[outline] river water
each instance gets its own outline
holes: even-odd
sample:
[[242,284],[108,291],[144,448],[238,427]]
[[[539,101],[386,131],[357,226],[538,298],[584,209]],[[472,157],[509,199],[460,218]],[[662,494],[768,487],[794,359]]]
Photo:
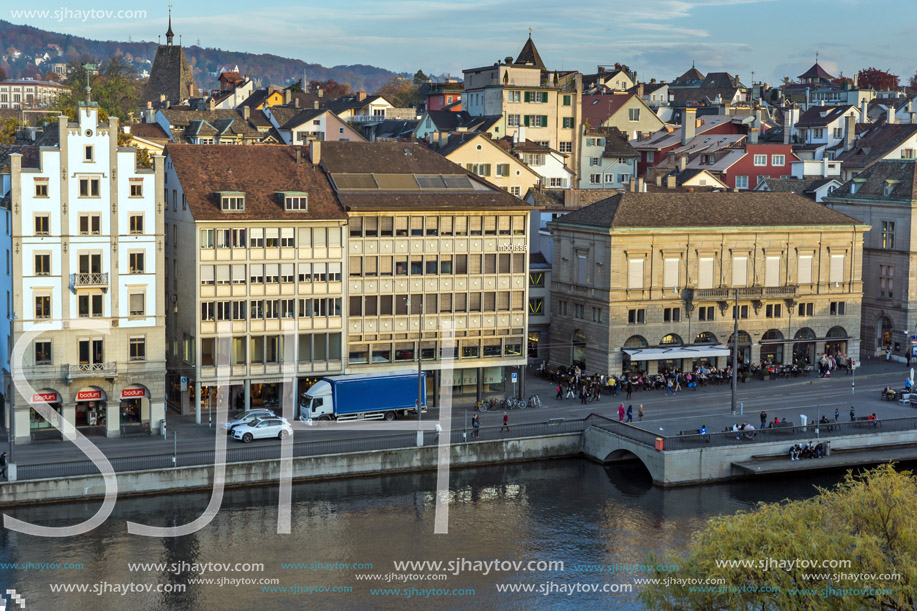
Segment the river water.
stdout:
[[[293,485],[292,534],[277,535],[277,487],[256,487],[228,490],[220,512],[209,525],[191,536],[156,540],[127,534],[125,520],[162,526],[183,524],[196,518],[209,501],[209,494],[196,493],[120,499],[110,520],[87,535],[50,540],[0,529],[0,585],[23,595],[27,609],[207,610],[212,609],[391,609],[414,608],[639,609],[635,592],[586,592],[585,588],[632,584],[633,578],[647,575],[586,565],[644,565],[649,554],[681,549],[710,516],[752,508],[756,502],[812,496],[815,485],[831,486],[842,476],[832,474],[665,490],[653,487],[646,472],[638,465],[603,466],[577,458],[452,471],[448,535],[433,535],[435,473],[405,474]],[[55,527],[75,523],[92,516],[99,504],[86,502],[19,508],[8,512],[20,519]],[[414,575],[442,574],[428,569],[395,570],[394,561],[454,561],[463,571],[443,579],[413,580]],[[565,568],[525,571],[487,569],[470,563],[493,560],[563,562]],[[279,579],[277,584],[194,584],[191,579]],[[2,568],[8,563],[72,563],[83,568]],[[534,593],[500,593],[503,583],[535,587]],[[87,593],[51,593],[52,585],[87,586]],[[145,586],[184,590],[121,594],[124,588]],[[228,571],[205,563],[258,563],[264,568],[240,566]],[[299,593],[264,591],[273,586],[302,589]],[[160,567],[130,568],[128,563],[165,563]],[[283,563],[301,563],[305,568],[284,568]]]

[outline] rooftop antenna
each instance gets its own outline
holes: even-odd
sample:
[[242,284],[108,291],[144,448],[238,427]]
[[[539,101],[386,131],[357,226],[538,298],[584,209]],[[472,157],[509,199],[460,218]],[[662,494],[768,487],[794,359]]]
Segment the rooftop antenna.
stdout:
[[531,39],[533,30],[533,28],[531,27],[528,28],[529,32],[529,39]]

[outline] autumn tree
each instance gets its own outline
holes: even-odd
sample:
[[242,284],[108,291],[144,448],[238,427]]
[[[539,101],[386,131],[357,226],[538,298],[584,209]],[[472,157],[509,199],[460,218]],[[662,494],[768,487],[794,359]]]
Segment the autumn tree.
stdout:
[[283,89],[286,91],[301,93],[304,91],[302,86],[303,82],[301,78],[299,80],[291,84]]
[[[656,610],[752,611],[793,609],[854,611],[863,609],[910,610],[917,604],[917,479],[910,471],[896,471],[892,465],[883,465],[858,477],[849,473],[834,491],[820,489],[818,495],[808,500],[759,504],[754,510],[711,519],[702,531],[696,532],[686,550],[661,560],[651,556],[649,564],[679,566],[676,574],[659,570],[652,576],[707,583],[714,578],[724,585],[708,588],[676,583],[649,585],[639,595],[645,607]],[[799,561],[849,561],[850,565],[831,569],[801,565]],[[847,596],[833,593],[853,586],[863,593]],[[856,583],[837,573],[862,575]],[[878,577],[895,573],[901,576],[896,580]]]
[[418,103],[418,91],[419,87],[403,77],[394,77],[380,87],[376,94],[384,96],[387,99],[396,107],[408,107]]
[[912,95],[917,94],[917,71],[915,74],[910,77],[907,87],[908,94]]
[[0,81],[6,80],[7,78],[7,74],[5,70],[1,67],[0,68]]
[[9,118],[0,122],[0,145],[11,144],[15,142],[17,132],[20,126],[18,120],[14,118]]
[[878,91],[891,91],[899,89],[899,77],[889,72],[873,67],[861,70],[858,74],[857,78],[858,86],[865,89],[872,89]]
[[339,83],[333,79],[328,79],[324,81],[313,80],[309,81],[309,90],[316,91],[321,88],[324,97],[335,98],[351,94],[352,90],[349,83]]
[[85,99],[87,80],[91,87],[91,99],[97,102],[100,110],[99,120],[106,120],[109,115],[118,117],[123,121],[130,121],[137,108],[141,90],[141,84],[132,67],[120,58],[111,58],[97,74],[88,74],[84,64],[74,64],[72,73],[67,83],[69,88],[59,96],[56,110],[75,119],[79,102]]

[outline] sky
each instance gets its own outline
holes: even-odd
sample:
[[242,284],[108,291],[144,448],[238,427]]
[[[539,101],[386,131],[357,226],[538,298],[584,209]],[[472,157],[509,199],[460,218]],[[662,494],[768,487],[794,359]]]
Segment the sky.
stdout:
[[[702,72],[723,71],[739,75],[745,84],[762,81],[777,85],[785,75],[794,78],[811,67],[818,52],[819,63],[832,74],[850,76],[866,66],[889,70],[906,82],[917,70],[917,54],[910,52],[917,13],[916,0],[566,0],[466,0],[308,0],[302,3],[288,0],[173,0],[173,28],[184,44],[280,55],[323,65],[368,64],[399,72],[460,75],[463,68],[481,67],[518,54],[530,31],[548,69],[595,72],[596,66],[620,62],[638,71],[639,80],[672,80],[690,67],[693,60]],[[68,0],[15,0],[16,9],[0,9],[0,19],[95,39],[153,41],[166,30],[168,0],[137,2],[106,0],[68,4]],[[48,16],[15,14],[19,9],[52,11]],[[145,11],[146,17],[121,13],[116,11]]]

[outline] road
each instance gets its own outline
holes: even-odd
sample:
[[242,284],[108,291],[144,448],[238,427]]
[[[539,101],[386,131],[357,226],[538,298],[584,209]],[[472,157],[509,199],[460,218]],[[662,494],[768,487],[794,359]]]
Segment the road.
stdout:
[[[902,387],[906,373],[904,365],[875,360],[866,364],[857,372],[855,393],[851,393],[853,376],[838,375],[829,379],[809,378],[764,381],[752,380],[738,387],[738,400],[744,407],[744,414],[730,415],[730,391],[728,385],[681,392],[668,398],[660,391],[635,392],[628,402],[623,392],[617,397],[604,396],[598,401],[583,405],[577,400],[555,400],[554,385],[531,375],[527,378],[527,395],[538,393],[545,405],[541,409],[509,410],[510,425],[543,422],[550,418],[581,419],[593,413],[616,419],[618,404],[633,405],[634,426],[666,435],[674,435],[683,430],[693,430],[704,424],[711,433],[746,421],[756,426],[760,425],[759,412],[765,410],[770,421],[776,416],[800,424],[800,414],[806,414],[811,421],[824,413],[832,420],[835,407],[839,410],[841,420],[846,422],[851,404],[855,405],[858,417],[875,412],[882,419],[917,416],[917,410],[879,399],[880,390],[887,385]],[[156,454],[171,454],[175,446],[181,452],[213,449],[216,437],[216,423],[199,425],[194,424],[194,417],[184,417],[169,413],[168,418],[168,437],[135,437],[122,439],[90,438],[109,458]],[[416,430],[416,420],[408,419],[387,423],[377,421],[358,423],[336,423],[326,428],[313,427],[295,431],[294,441],[346,439],[387,434],[403,434]],[[14,459],[18,464],[43,464],[86,459],[71,442],[43,441],[16,446]],[[471,398],[457,397],[452,411],[451,424],[454,431],[469,426],[473,412]],[[498,426],[502,423],[502,411],[480,414],[483,427]],[[422,417],[427,428],[440,417],[440,409],[432,408]],[[637,422],[638,406],[642,402],[645,412],[644,422]],[[237,447],[240,443],[228,438],[228,447]],[[257,444],[276,444],[278,441],[256,441]]]

